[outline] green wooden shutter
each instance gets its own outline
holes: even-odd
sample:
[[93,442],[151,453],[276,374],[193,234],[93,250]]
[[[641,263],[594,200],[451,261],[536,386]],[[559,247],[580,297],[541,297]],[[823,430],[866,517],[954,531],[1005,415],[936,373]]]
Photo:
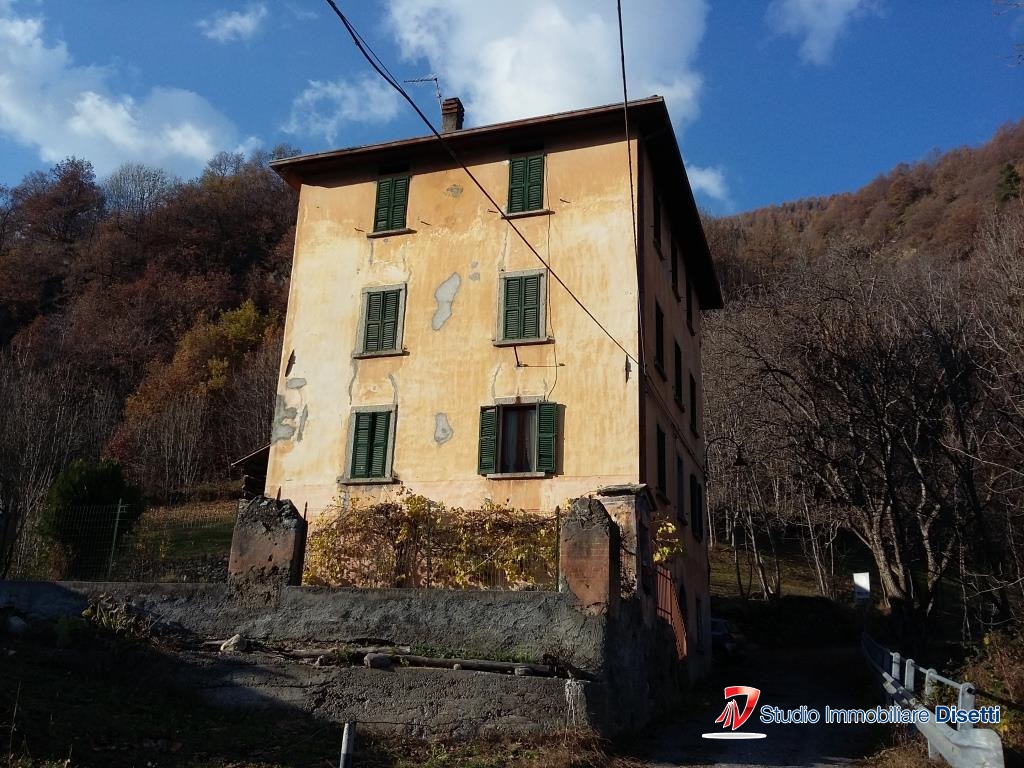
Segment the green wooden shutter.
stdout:
[[368,292],[366,296],[366,302],[363,352],[375,352],[381,350],[381,333],[382,329],[384,294],[380,292]]
[[701,489],[696,475],[691,473],[690,478],[691,503],[690,506],[691,530],[695,539],[701,541],[703,537],[703,528],[704,516]]
[[389,222],[389,229],[401,229],[406,228],[408,194],[410,181],[409,176],[394,178],[392,181],[393,191],[390,209]]
[[497,469],[498,419],[498,407],[493,407],[481,408],[480,416],[478,466],[478,473],[482,475],[495,474]]
[[656,426],[656,459],[657,487],[662,493],[666,493],[666,435],[664,431],[660,426]]
[[374,231],[384,231],[390,229],[391,211],[391,205],[393,193],[393,178],[378,179],[375,207],[374,226]]
[[659,304],[656,301],[655,308],[655,366],[660,370],[664,371],[664,314]]
[[380,350],[395,350],[397,346],[397,332],[400,298],[400,291],[394,290],[383,293],[380,341]]
[[678,249],[674,238],[671,245],[671,281],[672,289],[678,298]]
[[683,378],[682,355],[681,349],[678,343],[674,343],[674,394],[675,402],[681,407],[683,403]]
[[504,293],[502,327],[503,331],[502,339],[519,339],[523,337],[523,277],[505,277],[504,282]]
[[526,210],[540,210],[543,206],[543,188],[544,166],[544,155],[528,158],[526,200]]
[[353,414],[355,421],[353,436],[352,458],[350,476],[354,478],[364,478],[369,476],[369,458],[373,427],[373,414],[368,412],[361,412]]
[[372,440],[370,447],[369,477],[384,477],[386,473],[388,446],[390,434],[390,425],[391,411],[382,411],[371,414],[373,418]]
[[684,465],[683,459],[677,453],[676,460],[676,472],[677,518],[681,525],[686,525],[685,502],[686,491]]
[[537,471],[552,473],[556,471],[558,434],[558,404],[551,402],[542,402],[537,405]]
[[536,274],[522,277],[522,288],[521,331],[520,338],[529,339],[538,338],[540,334],[541,288],[541,274]]
[[507,213],[516,213],[526,210],[527,192],[528,160],[524,156],[510,159],[509,174],[509,188]]

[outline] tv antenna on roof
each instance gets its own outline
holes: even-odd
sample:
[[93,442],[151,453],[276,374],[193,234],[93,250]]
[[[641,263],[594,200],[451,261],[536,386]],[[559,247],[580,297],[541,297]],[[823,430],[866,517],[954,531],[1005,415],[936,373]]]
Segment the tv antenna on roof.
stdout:
[[409,84],[424,84],[432,82],[435,87],[436,97],[440,107],[442,103],[442,95],[439,86],[439,80],[436,74],[430,74],[417,78],[404,80],[403,82]]

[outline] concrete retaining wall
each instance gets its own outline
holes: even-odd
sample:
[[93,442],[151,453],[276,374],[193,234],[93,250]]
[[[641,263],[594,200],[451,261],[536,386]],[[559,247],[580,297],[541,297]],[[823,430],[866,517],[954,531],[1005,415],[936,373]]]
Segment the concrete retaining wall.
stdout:
[[201,639],[226,638],[238,633],[250,639],[288,643],[328,644],[370,638],[468,656],[540,661],[546,653],[593,674],[601,674],[604,664],[605,616],[584,614],[573,607],[570,595],[551,592],[454,591],[405,589],[370,590],[288,587],[273,589],[234,587],[224,584],[167,584],[0,582],[0,608],[9,607],[29,616],[49,620],[81,613],[90,600],[102,594],[130,603],[137,611]]
[[[318,647],[362,639],[376,639],[468,656],[538,661],[550,653],[600,679],[604,668],[605,617],[585,614],[574,608],[571,595],[545,592],[449,592],[438,590],[358,590],[288,587],[272,589],[214,584],[165,584],[0,582],[0,610],[12,610],[36,622],[78,615],[99,595],[129,603],[136,611],[195,640],[225,638],[238,633],[251,640]],[[216,706],[294,708],[334,723],[356,718],[371,730],[434,738],[467,738],[490,735],[521,736],[580,726],[609,732],[606,687],[603,683],[458,670],[397,667],[385,670],[334,666],[320,667],[259,653],[233,654],[181,651],[145,672],[162,681],[195,690]]]
[[188,684],[215,705],[252,708],[294,707],[328,722],[360,721],[360,730],[427,738],[472,738],[496,735],[545,735],[569,727],[587,727],[602,719],[605,707],[603,685],[555,678],[532,678],[467,671],[398,667],[388,670],[358,668],[320,668],[249,655],[232,657],[190,653],[187,664],[195,670]]

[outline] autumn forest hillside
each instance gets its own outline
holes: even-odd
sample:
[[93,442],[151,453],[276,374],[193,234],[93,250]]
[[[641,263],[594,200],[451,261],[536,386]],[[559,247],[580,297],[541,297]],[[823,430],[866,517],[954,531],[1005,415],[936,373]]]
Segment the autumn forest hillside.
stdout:
[[1019,195],[1024,167],[1024,120],[1002,126],[989,141],[978,147],[962,147],[942,154],[936,150],[920,161],[900,164],[858,190],[826,197],[808,198],[766,207],[731,217],[706,220],[708,238],[717,259],[722,281],[726,286],[757,281],[774,270],[800,260],[819,258],[839,240],[866,251],[880,248],[905,255],[923,253],[935,258],[966,258],[975,248],[974,236],[985,217]]
[[[899,647],[918,654],[940,639],[974,643],[994,631],[1016,628],[1024,618],[1024,332],[1024,121],[1003,127],[983,146],[936,154],[912,165],[902,164],[857,191],[774,206],[727,218],[705,217],[705,228],[726,296],[725,309],[705,316],[703,348],[706,433],[719,439],[709,441],[709,529],[735,553],[737,574],[747,573],[744,590],[770,600],[782,593],[779,551],[802,551],[823,595],[839,599],[848,595],[850,571],[869,569],[882,606],[889,607]],[[746,459],[741,469],[731,468],[737,445]]]

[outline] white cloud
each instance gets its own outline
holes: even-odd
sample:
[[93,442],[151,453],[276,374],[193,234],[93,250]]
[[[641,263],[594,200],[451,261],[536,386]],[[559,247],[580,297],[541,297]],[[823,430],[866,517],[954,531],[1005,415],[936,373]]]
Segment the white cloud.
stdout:
[[731,208],[732,204],[727,183],[724,172],[720,167],[704,167],[692,165],[687,165],[687,175],[695,195],[702,195],[724,205],[725,207]]
[[201,20],[197,24],[205,36],[222,43],[243,40],[250,40],[257,34],[268,14],[267,6],[261,2],[249,5],[244,11],[218,11],[211,16]]
[[[614,2],[597,4],[587,0],[520,0],[514,3],[483,3],[478,0],[391,0],[389,22],[400,50],[410,59],[425,59],[440,76],[445,95],[459,95],[467,106],[467,122],[481,124],[613,102],[622,97],[618,35]],[[631,98],[660,94],[665,96],[678,129],[697,117],[702,79],[693,62],[704,34],[708,5],[704,0],[636,0],[624,7],[625,46]]]
[[146,162],[186,176],[197,172],[216,151],[240,143],[233,124],[196,93],[176,88],[154,87],[141,98],[111,92],[108,82],[112,72],[104,67],[76,65],[63,40],[48,44],[44,37],[45,25],[41,19],[15,15],[10,4],[0,0],[0,132],[23,145],[36,148],[42,161],[52,163],[72,154],[90,160],[101,176],[126,161]]
[[805,62],[821,65],[829,63],[837,40],[853,19],[876,9],[873,0],[773,0],[768,9],[766,17],[770,25],[778,32],[800,39],[800,56]]
[[371,123],[386,122],[397,116],[400,107],[398,94],[382,81],[365,76],[353,83],[343,80],[329,81],[310,81],[305,89],[293,100],[290,117],[283,130],[293,134],[322,137],[333,144],[345,123],[356,122]]
[[[459,95],[467,107],[467,125],[478,125],[616,102],[622,98],[618,32],[615,3],[589,0],[519,0],[514,3],[482,2],[478,0],[389,0],[386,27],[412,72],[437,72],[445,96]],[[630,99],[659,94],[665,97],[677,129],[683,128],[698,116],[703,79],[694,62],[704,34],[709,5],[705,0],[635,0],[624,5],[624,24]],[[380,80],[343,79],[331,82],[312,81],[293,103],[286,131],[322,137],[333,144],[349,124],[388,121],[401,112],[401,104]],[[723,170],[694,168],[690,174],[696,190],[704,196],[724,201],[728,196]],[[413,93],[422,96],[428,114],[437,118],[436,105],[430,105],[432,88]]]

